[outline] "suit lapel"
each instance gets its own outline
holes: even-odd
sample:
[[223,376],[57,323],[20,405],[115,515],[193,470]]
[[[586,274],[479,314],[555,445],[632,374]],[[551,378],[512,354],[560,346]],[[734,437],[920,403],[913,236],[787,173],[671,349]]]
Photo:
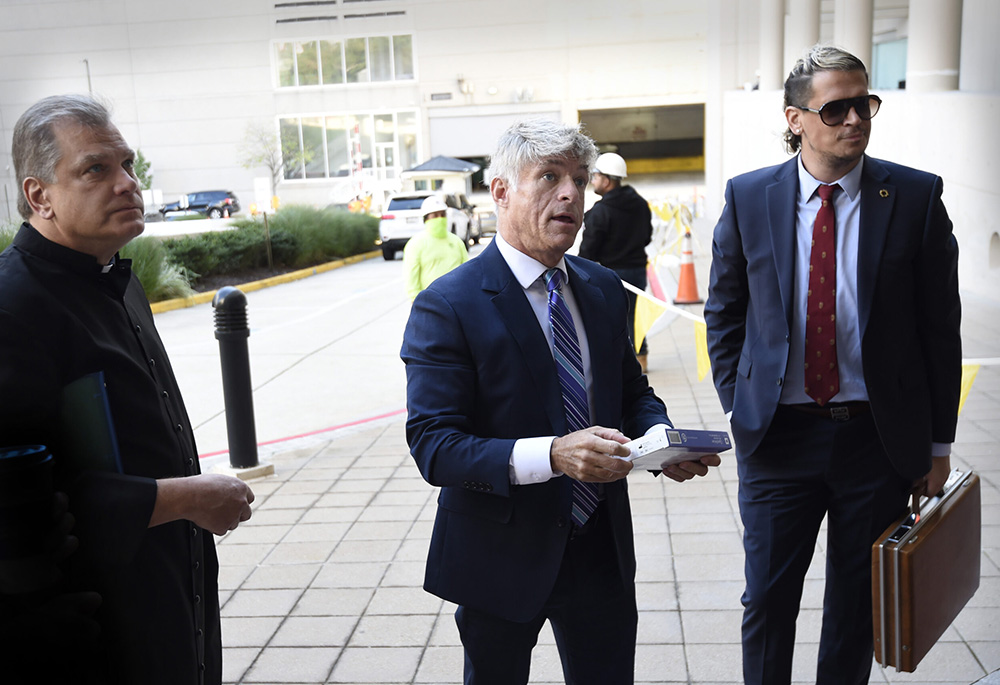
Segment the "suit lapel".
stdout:
[[551,351],[523,289],[513,275],[495,244],[491,243],[476,259],[483,260],[483,271],[482,288],[491,301],[502,321],[517,345],[522,361],[535,385],[536,396],[540,398],[555,435],[566,434],[566,425],[562,402],[562,396]]
[[896,195],[896,187],[888,182],[889,175],[887,170],[875,160],[865,155],[861,181],[861,199],[859,233],[857,282],[858,286],[858,303],[859,331],[863,340],[871,312],[878,270],[885,244]]
[[766,187],[766,209],[774,259],[781,297],[782,307],[786,324],[790,328],[792,318],[795,264],[796,202],[796,194],[798,190],[797,158],[793,158],[781,166],[775,175],[775,183]]

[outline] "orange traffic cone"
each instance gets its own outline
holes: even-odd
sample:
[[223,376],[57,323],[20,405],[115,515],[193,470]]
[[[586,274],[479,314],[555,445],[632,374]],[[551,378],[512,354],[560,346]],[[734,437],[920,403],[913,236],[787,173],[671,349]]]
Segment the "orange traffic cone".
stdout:
[[230,218],[229,210],[227,206],[226,208],[225,206],[223,214],[223,218],[227,218],[226,219]]
[[682,245],[681,260],[681,269],[677,296],[673,299],[674,304],[698,304],[703,302],[698,293],[692,251],[692,237],[689,229],[685,234]]

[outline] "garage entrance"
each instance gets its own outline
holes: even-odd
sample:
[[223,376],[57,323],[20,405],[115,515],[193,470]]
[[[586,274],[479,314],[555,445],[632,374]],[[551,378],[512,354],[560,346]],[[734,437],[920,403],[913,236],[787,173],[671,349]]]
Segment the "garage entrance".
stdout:
[[602,152],[616,152],[627,160],[630,175],[637,174],[704,171],[704,134],[705,126],[704,103],[671,106],[584,110],[580,110],[580,119],[586,131],[597,143]]

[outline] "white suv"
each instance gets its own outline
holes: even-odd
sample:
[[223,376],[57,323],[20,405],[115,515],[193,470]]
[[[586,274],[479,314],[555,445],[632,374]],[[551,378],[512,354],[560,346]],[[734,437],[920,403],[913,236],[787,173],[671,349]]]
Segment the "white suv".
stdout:
[[393,260],[397,251],[402,250],[408,240],[418,233],[423,227],[420,209],[423,202],[428,196],[438,194],[448,207],[446,216],[449,230],[463,240],[467,246],[478,242],[481,236],[481,231],[473,209],[463,195],[431,191],[415,191],[391,195],[380,220],[379,239],[376,244],[380,245],[385,260]]

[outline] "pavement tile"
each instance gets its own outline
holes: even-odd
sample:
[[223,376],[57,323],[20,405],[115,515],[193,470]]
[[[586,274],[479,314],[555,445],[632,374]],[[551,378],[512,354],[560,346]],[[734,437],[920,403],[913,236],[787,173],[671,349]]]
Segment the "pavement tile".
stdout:
[[345,522],[317,523],[308,523],[302,522],[293,527],[284,538],[283,543],[315,542],[319,541],[336,542],[342,539],[351,525]]
[[362,617],[358,623],[350,640],[349,646],[386,647],[423,646],[427,644],[437,617],[433,615],[375,615],[369,614]]
[[740,598],[746,584],[742,581],[677,581],[680,608],[684,611],[693,610],[725,610],[740,606]]
[[381,583],[390,562],[355,562],[351,563],[335,560],[334,562],[323,565],[320,571],[312,582],[312,587],[347,588],[375,588]]
[[703,644],[739,644],[741,637],[741,622],[743,613],[741,609],[711,610],[694,610],[686,609],[680,612],[680,620],[682,624],[684,641],[686,645]]
[[303,589],[294,589],[264,590],[240,590],[234,593],[222,608],[222,616],[227,617],[278,616],[288,615],[299,600],[303,595]]
[[355,522],[343,537],[347,541],[368,541],[389,540],[397,542],[402,539],[413,525],[413,521],[392,520],[392,521]]
[[244,523],[234,530],[229,532],[224,536],[217,539],[217,545],[228,544],[243,544],[276,543],[283,539],[293,529],[292,525],[285,524],[281,525],[255,525],[251,527]]
[[267,497],[257,508],[261,510],[284,509],[291,509],[298,510],[307,509],[317,502],[318,495],[314,493],[296,494],[283,494],[277,493]]
[[443,600],[425,591],[420,587],[383,587],[376,590],[367,610],[368,614],[398,615],[427,614],[437,615],[441,609]]
[[312,523],[334,523],[339,522],[352,523],[358,519],[365,510],[365,506],[316,506],[304,512],[301,518],[301,523],[309,524]]
[[710,554],[733,554],[742,552],[743,546],[741,536],[731,529],[726,532],[680,533],[671,533],[670,538],[673,551],[676,556]]
[[343,651],[328,683],[409,683],[414,679],[423,649],[422,647],[347,647]]
[[247,565],[249,566],[220,566],[219,574],[218,578],[219,588],[225,590],[237,590],[244,582],[248,576],[252,574],[256,567]]
[[390,539],[388,540],[344,540],[339,543],[331,561],[345,562],[391,561],[401,545],[399,539]]
[[742,683],[742,649],[738,644],[688,644],[685,648],[687,659],[687,667],[690,673],[690,683]]
[[244,674],[260,653],[261,649],[257,647],[248,648],[236,647],[231,647],[224,644],[224,653],[222,674],[224,683],[236,683],[240,682]]
[[635,682],[640,683],[666,683],[675,682],[684,683],[688,682],[688,671],[683,646],[670,644],[664,645],[651,645],[641,644],[636,646],[635,665]]
[[460,681],[464,666],[464,651],[461,646],[428,646],[423,654],[414,682],[423,684],[432,683],[456,683]]
[[637,638],[637,644],[679,644],[683,643],[680,616],[677,611],[639,611]]
[[265,617],[225,617],[221,619],[223,644],[226,648],[233,647],[263,647],[268,644],[281,623],[286,620],[284,616],[267,616]]
[[364,612],[374,593],[373,589],[363,588],[352,588],[348,589],[332,588],[309,588],[302,594],[301,599],[295,607],[293,616],[359,616]]
[[244,677],[242,683],[325,683],[341,651],[335,648],[285,647],[271,647],[263,651]]
[[299,589],[308,587],[322,566],[318,564],[282,564],[278,565],[265,565],[255,568],[240,586],[240,590],[253,589]]
[[424,561],[395,561],[390,566],[382,581],[381,585],[385,587],[422,587],[424,579],[425,565]]
[[271,542],[261,544],[218,544],[216,550],[220,566],[253,566],[261,564],[275,546]]
[[742,552],[726,554],[685,554],[674,557],[674,573],[679,581],[710,581],[714,580],[737,581],[744,581],[744,556]]
[[354,616],[290,616],[285,619],[271,639],[270,646],[301,647],[342,647],[346,645],[358,622],[358,618]]
[[321,563],[328,560],[339,542],[333,541],[318,541],[314,542],[284,542],[277,544],[266,558],[264,563],[277,565],[284,564],[315,563]]
[[641,583],[637,582],[636,587],[637,606],[640,611],[677,611],[677,603],[676,588],[674,583],[645,582]]

